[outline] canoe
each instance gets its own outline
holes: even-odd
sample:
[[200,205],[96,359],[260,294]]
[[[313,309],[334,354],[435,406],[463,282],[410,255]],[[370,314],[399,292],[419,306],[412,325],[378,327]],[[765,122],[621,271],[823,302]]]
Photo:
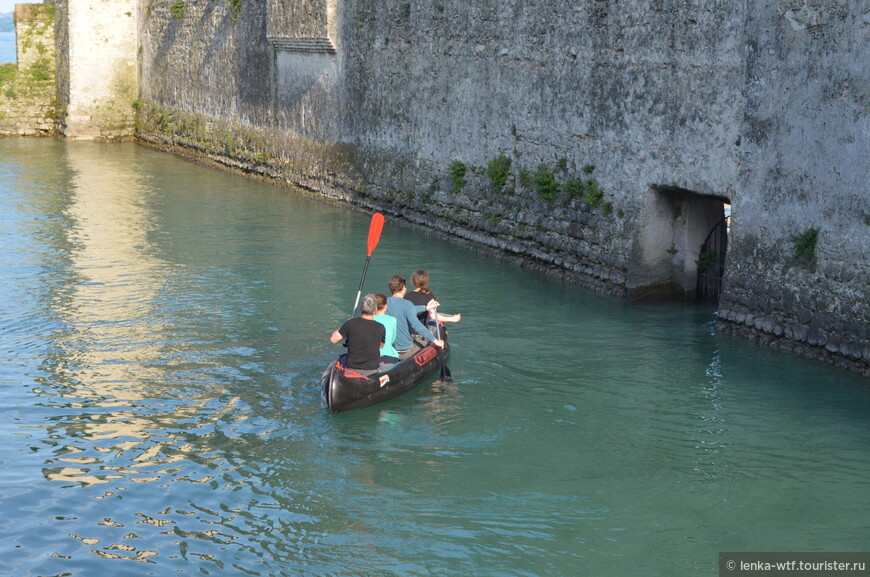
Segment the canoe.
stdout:
[[[438,348],[430,343],[413,355],[397,363],[384,372],[380,372],[367,377],[359,374],[343,366],[344,355],[331,363],[321,378],[320,384],[323,405],[332,413],[341,412],[366,407],[395,398],[411,389],[426,377],[440,370]],[[449,344],[445,341],[442,358],[445,362],[449,355]]]

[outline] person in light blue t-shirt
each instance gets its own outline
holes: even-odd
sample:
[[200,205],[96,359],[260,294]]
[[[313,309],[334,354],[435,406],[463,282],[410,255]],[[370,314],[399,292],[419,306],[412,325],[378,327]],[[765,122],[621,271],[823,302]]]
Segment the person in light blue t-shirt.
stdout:
[[444,341],[434,338],[427,328],[417,319],[417,313],[426,310],[430,310],[438,307],[440,303],[433,299],[426,306],[416,306],[404,298],[407,288],[405,278],[395,274],[391,279],[389,285],[392,296],[387,299],[387,314],[395,318],[397,322],[397,332],[394,347],[398,353],[400,359],[406,358],[415,352],[411,333],[416,332],[424,339],[432,342],[439,347],[444,347]]
[[388,306],[387,297],[382,294],[375,294],[377,305],[376,313],[373,318],[384,326],[386,334],[385,339],[385,343],[381,349],[380,364],[380,371],[386,370],[399,361],[399,355],[394,346],[397,330],[397,322],[396,318],[387,314]]

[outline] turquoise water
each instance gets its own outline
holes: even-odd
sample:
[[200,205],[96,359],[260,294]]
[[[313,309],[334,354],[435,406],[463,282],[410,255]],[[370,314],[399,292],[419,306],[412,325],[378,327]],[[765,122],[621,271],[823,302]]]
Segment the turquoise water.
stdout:
[[426,267],[444,312],[462,312],[463,322],[451,326],[453,384],[423,384],[394,402],[333,416],[321,408],[317,378],[341,348],[327,338],[351,311],[364,261],[369,216],[275,187],[206,169],[139,146],[66,143],[48,139],[0,139],[0,484],[0,574],[23,576],[162,575],[593,575],[717,575],[718,551],[862,551],[870,539],[870,389],[866,380],[834,368],[714,333],[713,309],[679,304],[632,305],[502,264],[398,226],[388,220],[369,269],[366,289],[385,291],[389,275]]

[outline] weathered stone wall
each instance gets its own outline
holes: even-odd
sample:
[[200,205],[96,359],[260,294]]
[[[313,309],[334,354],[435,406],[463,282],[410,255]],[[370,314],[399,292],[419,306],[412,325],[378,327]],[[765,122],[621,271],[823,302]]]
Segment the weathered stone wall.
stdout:
[[17,4],[15,10],[17,64],[0,64],[0,136],[29,136],[46,135],[53,132],[56,112],[55,73],[54,6],[50,4]]
[[[291,11],[277,9],[274,2],[186,0],[182,19],[166,3],[144,0],[140,5],[140,138],[228,166],[292,182],[324,195],[379,210],[529,266],[563,273],[597,290],[624,295],[667,285],[689,293],[704,227],[715,221],[725,199],[735,208],[722,309],[723,326],[744,327],[754,335],[781,333],[824,357],[836,341],[836,361],[864,371],[868,365],[866,249],[868,242],[866,173],[857,153],[866,148],[866,82],[861,82],[860,47],[866,45],[865,9],[859,0],[818,0],[812,12],[802,1],[760,2],[649,0],[628,5],[611,0],[559,0],[535,5],[517,0],[444,1],[304,0]],[[821,230],[815,272],[794,265],[789,252],[790,235],[802,233],[810,222]],[[823,340],[816,338],[812,315],[830,316]],[[511,161],[504,184],[492,175],[497,160]],[[838,304],[821,309],[824,298],[804,298],[813,292],[832,295]],[[781,310],[759,322],[755,310]],[[798,297],[771,301],[775,289]],[[329,43],[296,40],[324,34]]]
[[[742,118],[739,184],[725,290],[720,303],[720,327],[780,347],[796,350],[866,371],[870,363],[870,162],[867,112],[870,101],[867,54],[870,7],[860,0],[844,2],[774,2],[751,2],[747,19],[747,70],[745,110]],[[815,247],[804,259],[794,255],[801,242],[810,243],[810,229],[817,231]]]
[[58,132],[69,140],[125,140],[133,137],[135,125],[134,103],[138,97],[137,36],[137,0],[57,0],[58,50],[61,54],[58,69],[58,98],[61,113],[58,117]]
[[[534,8],[520,3],[342,2],[326,28],[335,30],[335,56],[272,49],[265,33],[276,34],[272,16],[290,27],[285,14],[272,15],[267,4],[245,3],[234,20],[229,4],[200,0],[187,2],[184,20],[176,21],[165,4],[145,4],[142,15],[142,101],[161,110],[165,122],[172,112],[202,115],[202,124],[214,127],[214,118],[258,132],[265,156],[290,180],[335,195],[350,190],[359,204],[387,205],[410,221],[437,222],[445,231],[517,256],[535,265],[567,269],[589,284],[622,294],[627,290],[636,219],[643,209],[650,185],[674,186],[716,196],[729,196],[736,176],[735,152],[742,60],[739,48],[740,10],[727,2],[649,2],[629,11],[613,2],[557,2]],[[503,155],[512,161],[507,184],[497,191],[484,174],[487,164]],[[563,190],[552,197],[524,177],[545,164]],[[567,182],[595,178],[605,196],[585,203],[583,190],[571,198]],[[465,164],[467,185],[455,192],[448,175],[453,161]],[[288,38],[309,33],[304,29],[283,31]]]

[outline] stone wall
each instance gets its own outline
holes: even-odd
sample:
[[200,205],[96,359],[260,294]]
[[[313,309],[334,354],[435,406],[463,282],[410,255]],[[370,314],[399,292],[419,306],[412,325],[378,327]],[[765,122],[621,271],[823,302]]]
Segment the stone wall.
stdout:
[[[166,120],[180,114],[201,116],[201,126],[235,125],[257,135],[264,158],[289,180],[337,196],[350,191],[358,204],[385,207],[412,222],[434,222],[448,233],[520,258],[532,265],[568,271],[587,284],[623,294],[632,288],[629,274],[638,219],[654,186],[678,187],[717,197],[730,196],[737,172],[735,148],[742,73],[739,10],[727,2],[650,2],[628,11],[614,2],[557,2],[533,8],[520,3],[342,2],[332,11],[328,2],[307,1],[321,30],[324,12],[337,52],[329,56],[270,45],[279,28],[287,38],[316,33],[266,5],[245,2],[234,19],[229,3],[188,0],[183,21],[173,18],[166,4],[148,3],[140,15],[142,46],[141,100],[151,111],[140,134],[166,137]],[[511,160],[507,183],[496,189],[485,174],[487,165],[502,156]],[[456,191],[451,183],[450,166],[464,164],[467,184]],[[545,179],[548,170],[562,190],[553,192],[535,183],[535,172]],[[210,136],[171,126],[170,133],[205,143]],[[583,184],[593,179],[605,196],[586,200]]]
[[45,135],[53,133],[56,113],[55,68],[54,6],[50,4],[17,4],[15,8],[16,44],[17,62],[12,64],[0,64],[0,136],[32,136]]
[[137,61],[138,45],[136,17],[137,13],[137,0],[57,0],[57,24],[60,59],[58,69],[58,97],[61,113],[58,117],[58,132],[69,140],[123,140],[133,138],[135,124],[134,104],[138,95],[138,68]]
[[[534,6],[520,0],[442,1],[306,0],[287,12],[269,2],[185,0],[182,18],[166,3],[139,3],[140,98],[138,135],[146,141],[206,161],[300,185],[318,194],[374,209],[529,267],[552,271],[604,292],[622,295],[691,293],[703,231],[720,217],[726,200],[733,206],[732,231],[720,317],[723,328],[757,336],[780,334],[786,345],[865,372],[869,365],[866,264],[868,238],[866,154],[866,82],[861,82],[861,47],[866,45],[865,10],[859,0],[834,0],[775,2],[648,0],[627,5],[611,0],[558,0]],[[797,265],[790,239],[815,226],[820,231],[813,264]]]
[[[867,2],[768,2],[751,2],[747,22],[747,69],[745,109],[742,117],[739,187],[724,295],[720,303],[720,328],[777,346],[836,362],[870,374],[870,172],[867,110],[870,100],[866,60],[869,37]],[[795,253],[802,247],[807,249],[804,257]]]

